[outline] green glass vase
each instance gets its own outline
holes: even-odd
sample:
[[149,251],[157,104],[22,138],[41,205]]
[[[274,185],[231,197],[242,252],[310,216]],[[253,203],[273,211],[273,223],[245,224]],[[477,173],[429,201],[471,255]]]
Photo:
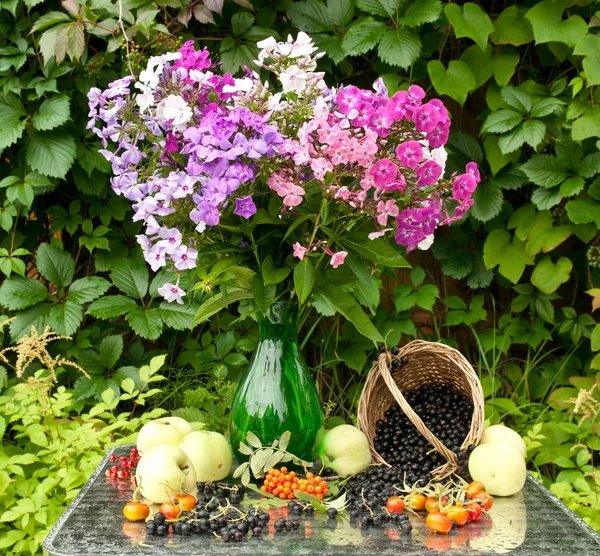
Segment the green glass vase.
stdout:
[[240,459],[248,459],[238,451],[240,441],[246,441],[246,435],[250,430],[266,445],[281,437],[284,432],[289,431],[291,436],[287,451],[302,459],[312,461],[324,430],[324,417],[320,400],[313,380],[302,356],[298,342],[295,310],[286,303],[274,303],[264,318],[259,319],[259,343],[247,370],[239,382],[234,398],[230,415],[231,444]]

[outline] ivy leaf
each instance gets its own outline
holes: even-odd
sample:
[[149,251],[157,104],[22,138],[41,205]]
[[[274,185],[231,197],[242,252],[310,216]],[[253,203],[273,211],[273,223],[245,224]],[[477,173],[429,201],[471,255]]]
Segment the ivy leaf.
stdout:
[[469,213],[477,220],[483,222],[487,222],[499,214],[502,208],[503,198],[502,190],[491,182],[484,182],[477,187],[473,196],[474,204]]
[[526,9],[518,6],[510,6],[503,11],[498,17],[494,23],[494,31],[491,36],[492,42],[496,44],[508,44],[518,46],[528,43],[534,39],[533,30],[530,21],[524,17]]
[[63,131],[55,130],[46,132],[33,131],[30,136],[26,153],[26,159],[29,165],[35,170],[44,175],[64,179],[68,171],[71,167],[75,159],[76,153],[76,145],[73,137]]
[[150,340],[156,340],[161,334],[163,327],[163,322],[161,316],[160,309],[150,309],[146,310],[140,307],[136,307],[126,315],[125,319],[131,326],[135,333],[144,338]]
[[474,75],[467,64],[458,60],[452,60],[449,62],[448,69],[444,68],[443,64],[437,60],[432,60],[427,65],[427,69],[433,85],[437,92],[441,94],[446,95],[456,100],[462,106],[466,99],[469,92],[475,89],[476,84]]
[[532,101],[531,96],[526,90],[511,86],[506,86],[501,88],[501,95],[503,100],[512,107],[522,113],[525,113],[530,111],[532,107]]
[[525,243],[516,237],[511,239],[511,234],[505,230],[498,229],[491,232],[488,236],[485,243],[483,253],[483,259],[487,269],[492,269],[497,265],[501,274],[515,284],[519,281],[527,265],[534,265],[534,256],[528,255],[525,249]]
[[531,116],[537,118],[543,117],[553,113],[559,108],[560,108],[566,104],[557,98],[549,97],[535,103],[531,109]]
[[483,50],[485,50],[489,35],[494,31],[494,27],[488,15],[475,3],[467,2],[462,7],[455,4],[447,4],[445,8],[445,13],[453,27],[457,38],[469,37]]
[[385,33],[379,44],[378,52],[381,59],[386,63],[392,66],[398,66],[407,69],[418,60],[422,46],[420,38],[416,33],[409,29],[402,27],[395,30],[390,30]]
[[533,183],[543,187],[552,187],[558,185],[569,177],[568,170],[563,161],[553,155],[536,155],[520,167],[520,168]]
[[135,301],[129,297],[121,295],[114,295],[112,296],[106,296],[96,300],[88,308],[88,314],[101,319],[106,319],[120,316],[132,310],[138,306]]
[[581,38],[587,34],[587,24],[584,19],[577,15],[573,15],[565,20],[562,19],[562,15],[565,9],[572,4],[570,0],[547,0],[537,3],[529,9],[525,16],[531,23],[535,39],[536,44],[552,42],[561,42],[573,48]]
[[14,277],[5,280],[0,287],[0,305],[11,311],[21,310],[45,300],[48,295],[48,290],[40,281],[29,278]]
[[561,257],[555,265],[549,256],[545,256],[536,266],[531,277],[531,283],[541,291],[546,294],[550,294],[556,291],[560,285],[568,281],[572,268],[572,263],[567,257]]
[[482,127],[482,131],[488,133],[504,133],[516,127],[524,119],[521,113],[515,110],[509,109],[501,109],[490,113],[487,117]]
[[232,31],[235,36],[238,37],[242,35],[253,25],[255,18],[250,13],[246,12],[239,12],[234,14],[231,18]]
[[441,0],[417,0],[409,6],[404,16],[400,18],[399,23],[412,27],[419,26],[426,23],[434,23],[439,17],[442,10],[442,5]]
[[44,101],[37,112],[32,119],[32,124],[35,129],[44,131],[52,129],[66,122],[69,118],[70,113],[69,102],[69,97],[64,94],[60,95],[56,95]]
[[493,75],[493,66],[492,49],[491,45],[487,45],[484,51],[481,50],[477,44],[473,44],[462,53],[459,60],[467,64],[471,70],[475,79],[475,89],[480,87]]
[[[514,163],[518,161],[519,153],[512,155],[507,155],[503,154],[499,147],[499,136],[491,135],[484,140],[484,147],[486,158],[494,176],[504,167],[511,162]],[[520,179],[517,178],[513,180],[513,174],[508,172],[503,176],[499,176],[492,180],[497,186],[503,189],[514,189],[519,187],[524,184],[527,180],[524,174],[519,171]]]
[[36,265],[41,275],[47,280],[53,284],[60,287],[66,287],[72,282],[75,268],[75,262],[69,254],[54,244],[48,244],[44,243],[39,246],[36,256]]
[[21,137],[26,126],[26,120],[20,120],[28,114],[21,102],[12,92],[5,95],[0,95],[0,152],[17,141]]
[[106,292],[110,288],[111,284],[104,278],[96,276],[92,276],[90,277],[85,277],[74,281],[70,286],[67,298],[70,301],[81,304],[91,302]]
[[500,149],[503,154],[508,154],[515,151],[525,143],[529,144],[532,148],[536,149],[543,140],[546,133],[546,125],[538,120],[525,120],[514,130],[500,137],[498,144]]
[[329,20],[329,14],[325,3],[314,1],[292,3],[288,11],[289,17],[294,26],[308,33],[325,33],[333,29]]
[[68,301],[63,302],[52,307],[48,316],[48,322],[52,329],[59,335],[70,336],[76,333],[83,319],[83,310],[81,305]]
[[342,44],[345,53],[350,56],[357,56],[365,53],[375,47],[388,28],[383,22],[375,21],[370,17],[349,27],[343,39]]
[[520,60],[520,56],[516,49],[509,47],[505,47],[501,51],[494,55],[492,62],[492,69],[495,81],[500,85],[504,86],[508,84],[515,72],[517,66]]
[[588,87],[600,84],[600,37],[593,34],[586,34],[577,43],[574,50],[574,54],[584,56],[582,63]]

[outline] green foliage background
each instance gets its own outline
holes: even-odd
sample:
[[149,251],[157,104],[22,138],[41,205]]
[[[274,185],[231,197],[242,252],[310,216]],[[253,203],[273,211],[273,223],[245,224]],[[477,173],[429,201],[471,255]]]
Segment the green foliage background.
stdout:
[[[246,298],[193,328],[196,310],[222,287],[223,271],[213,270],[198,277],[204,286],[191,304],[181,307],[162,304],[156,292],[168,277],[149,273],[134,239],[140,225],[132,222],[129,203],[109,189],[109,166],[97,150],[101,145],[87,127],[87,92],[146,64],[145,59],[192,38],[221,58],[224,70],[238,73],[256,57],[256,40],[307,31],[327,54],[320,62],[329,84],[353,83],[366,88],[381,75],[391,93],[415,83],[446,102],[453,119],[447,173],[475,159],[483,173],[471,213],[461,224],[439,231],[430,253],[410,254],[411,272],[381,266],[374,275],[363,272],[344,283],[352,303],[359,304],[391,346],[419,336],[458,345],[479,368],[487,399],[487,418],[512,425],[528,439],[531,471],[599,530],[598,490],[599,407],[589,404],[585,421],[569,401],[593,387],[599,400],[600,332],[593,311],[599,304],[600,151],[600,2],[562,0],[448,3],[437,0],[252,0],[122,0],[0,0],[0,320],[15,316],[1,338],[6,347],[35,327],[49,326],[73,340],[60,340],[53,349],[79,362],[91,376],[90,380],[64,369],[59,381],[70,397],[65,412],[75,418],[103,400],[107,388],[122,397],[124,380],[140,389],[138,369],[158,353],[168,353],[163,388],[150,402],[214,429],[226,428],[226,410],[237,380],[256,344],[257,331]],[[304,350],[333,419],[351,419],[375,347],[355,320],[341,318],[328,299],[314,294],[309,300],[318,315],[304,324]],[[19,503],[4,476],[3,456],[31,449],[17,432],[6,409],[0,411],[0,485],[0,532],[15,525],[27,535],[14,534],[1,548],[35,552],[41,538],[14,508]],[[0,391],[13,392],[18,380],[0,369]]]

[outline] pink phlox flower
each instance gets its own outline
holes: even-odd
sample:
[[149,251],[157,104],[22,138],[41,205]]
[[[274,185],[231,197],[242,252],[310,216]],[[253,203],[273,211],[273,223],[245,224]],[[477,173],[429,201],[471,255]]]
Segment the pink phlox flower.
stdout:
[[304,247],[298,242],[296,242],[293,246],[294,252],[293,250],[293,255],[301,260],[303,260],[304,257],[308,249]]
[[467,173],[471,175],[476,181],[478,184],[480,181],[480,173],[477,165],[475,162],[471,162],[467,164],[466,169]]
[[343,264],[345,259],[348,254],[348,253],[344,251],[339,251],[341,252],[334,253],[331,257],[330,263],[333,268],[336,268]]
[[418,141],[412,140],[399,144],[396,150],[396,153],[400,161],[404,167],[414,169],[417,167],[418,163],[422,161],[423,157],[423,149],[421,144]]
[[385,228],[385,229],[377,231],[378,232],[371,232],[368,236],[369,240],[374,240],[378,238],[383,237],[387,232],[392,230],[394,228]]
[[161,287],[157,289],[158,293],[169,303],[174,301],[180,304],[184,304],[182,297],[186,295],[184,290],[180,288],[177,284],[167,283]]
[[477,180],[473,175],[469,173],[465,173],[458,176],[454,179],[452,187],[453,187],[453,198],[458,201],[471,198],[477,186]]
[[352,194],[352,193],[347,187],[343,186],[338,189],[334,195],[335,200],[336,199],[342,199],[343,201],[347,201],[351,198]]
[[369,174],[373,176],[373,180],[376,187],[386,186],[396,179],[399,170],[396,164],[387,158],[383,158],[373,165],[369,170]]
[[394,200],[389,200],[387,201],[380,201],[377,206],[377,212],[379,213],[377,217],[377,221],[381,226],[385,226],[387,223],[388,217],[396,217],[399,213],[399,209]]
[[427,133],[433,131],[436,127],[440,119],[440,115],[438,111],[428,103],[419,107],[413,114],[415,122],[415,129],[418,131]]
[[310,158],[310,165],[316,179],[322,181],[327,173],[333,171],[333,165],[330,161],[325,158],[320,157],[318,158]]
[[431,186],[435,184],[438,180],[442,173],[442,167],[432,160],[428,160],[416,169],[415,174],[418,178],[418,185],[423,186]]

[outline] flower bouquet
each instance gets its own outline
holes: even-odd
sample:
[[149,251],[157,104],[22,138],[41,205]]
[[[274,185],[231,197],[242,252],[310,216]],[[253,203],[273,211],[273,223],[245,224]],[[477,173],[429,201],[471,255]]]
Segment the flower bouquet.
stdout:
[[314,306],[324,314],[341,313],[370,339],[382,340],[360,307],[370,303],[358,286],[386,268],[409,266],[401,255],[416,248],[426,249],[432,244],[436,228],[460,220],[473,203],[472,196],[480,178],[476,163],[469,163],[464,174],[444,177],[450,118],[441,100],[426,101],[423,89],[414,85],[389,97],[381,79],[370,91],[352,85],[328,87],[317,67],[320,55],[309,36],[302,32],[282,43],[270,38],[259,42],[258,72],[249,70],[241,79],[221,73],[206,49],[197,51],[189,40],[177,51],[151,58],[137,79],[130,75],[111,83],[105,91],[94,88],[89,92],[90,128],[103,140],[103,154],[113,166],[112,189],[132,202],[135,220],[143,223],[138,239],[149,267],[165,274],[159,292],[167,302],[182,303],[202,290],[196,321],[205,320],[232,302],[240,301],[240,312],[266,312],[273,301],[294,298],[302,308]]

